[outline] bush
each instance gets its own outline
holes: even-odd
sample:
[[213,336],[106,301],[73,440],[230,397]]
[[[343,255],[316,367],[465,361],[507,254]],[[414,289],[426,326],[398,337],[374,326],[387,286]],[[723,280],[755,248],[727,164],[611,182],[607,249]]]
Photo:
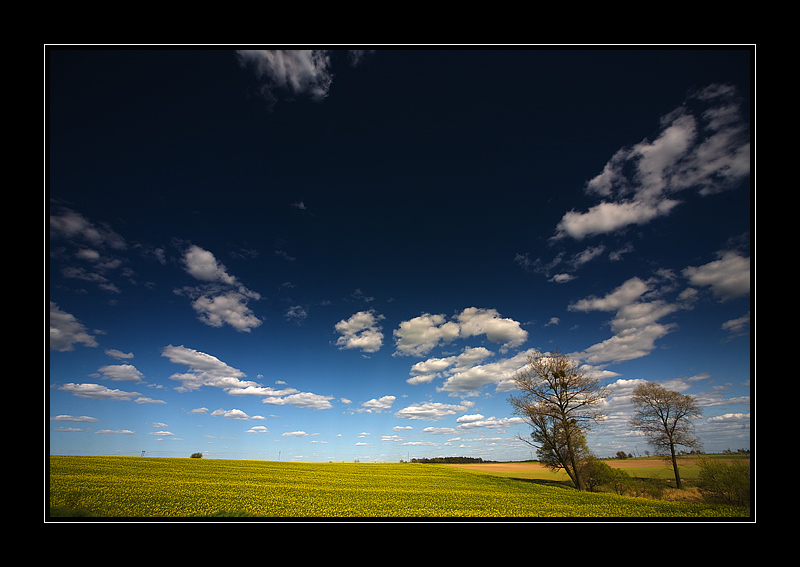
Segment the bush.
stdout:
[[191,458],[202,458],[202,456],[203,456],[201,452],[196,452],[191,455]]
[[591,456],[584,459],[580,466],[580,473],[588,490],[593,491],[597,491],[602,487],[612,490],[618,494],[623,494],[628,491],[630,485],[632,480],[628,473],[623,470],[611,467],[606,463]]
[[700,472],[698,485],[702,495],[708,502],[738,506],[750,506],[751,480],[750,463],[738,462],[731,464],[705,458],[698,461]]

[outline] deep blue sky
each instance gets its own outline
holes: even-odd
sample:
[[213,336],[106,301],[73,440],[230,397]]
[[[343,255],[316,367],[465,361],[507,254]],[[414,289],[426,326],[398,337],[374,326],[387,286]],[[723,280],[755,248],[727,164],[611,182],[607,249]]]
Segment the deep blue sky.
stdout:
[[568,352],[609,385],[608,419],[589,436],[590,446],[599,456],[650,449],[626,425],[631,390],[644,379],[697,397],[706,414],[695,425],[708,451],[750,447],[751,200],[750,147],[752,52],[741,49],[371,49],[357,59],[348,50],[246,52],[233,49],[49,49],[45,52],[47,136],[48,358],[49,449],[51,453],[185,456],[200,450],[208,457],[326,461],[396,461],[410,457],[466,455],[498,460],[530,458],[532,449],[514,437],[529,432],[510,412],[511,379],[532,349]]

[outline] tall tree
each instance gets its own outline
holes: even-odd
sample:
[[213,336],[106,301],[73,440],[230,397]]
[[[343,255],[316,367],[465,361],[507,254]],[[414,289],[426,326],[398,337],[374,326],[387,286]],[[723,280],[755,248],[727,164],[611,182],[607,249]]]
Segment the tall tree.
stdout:
[[555,352],[544,354],[538,351],[528,357],[526,366],[514,376],[515,385],[522,393],[517,396],[513,395],[508,398],[516,413],[532,427],[531,440],[520,438],[537,449],[537,454],[542,462],[554,469],[563,468],[578,489],[584,491],[584,484],[579,473],[581,460],[589,454],[584,434],[602,415],[602,411],[596,406],[607,396],[605,387],[601,387],[598,380],[581,371],[579,364],[556,348]]
[[694,397],[669,390],[653,382],[645,382],[634,389],[631,400],[637,410],[629,422],[630,426],[644,433],[647,442],[662,454],[670,456],[673,467],[677,488],[681,490],[682,484],[678,468],[675,447],[678,445],[693,449],[699,449],[701,445],[699,439],[694,434],[692,419],[703,415]]

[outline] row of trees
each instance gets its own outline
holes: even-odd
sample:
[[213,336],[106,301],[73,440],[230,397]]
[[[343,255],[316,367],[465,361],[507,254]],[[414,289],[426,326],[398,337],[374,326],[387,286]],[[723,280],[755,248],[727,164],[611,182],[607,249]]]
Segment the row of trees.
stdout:
[[[580,473],[591,456],[584,434],[604,417],[600,404],[608,395],[606,387],[600,385],[599,380],[580,370],[580,365],[558,350],[547,354],[537,352],[528,357],[527,365],[515,375],[514,380],[520,393],[509,398],[515,414],[523,418],[532,428],[530,439],[519,438],[536,448],[539,460],[554,470],[563,468],[578,490],[588,490],[586,475]],[[647,382],[635,388],[631,400],[636,410],[629,422],[630,427],[643,433],[648,443],[660,454],[670,455],[677,488],[682,488],[677,461],[677,445],[697,450],[701,443],[694,435],[691,420],[703,414],[693,397],[669,390],[653,382]]]

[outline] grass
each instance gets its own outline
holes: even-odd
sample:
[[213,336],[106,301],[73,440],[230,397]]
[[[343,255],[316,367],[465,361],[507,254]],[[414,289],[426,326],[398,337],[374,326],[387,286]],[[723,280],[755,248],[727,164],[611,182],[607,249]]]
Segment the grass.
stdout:
[[73,517],[272,517],[337,518],[416,517],[524,517],[704,517],[749,517],[750,509],[630,498],[609,494],[584,493],[558,486],[528,482],[439,465],[418,464],[324,463],[298,463],[201,459],[170,459],[162,458],[50,456],[49,513],[50,518]]

